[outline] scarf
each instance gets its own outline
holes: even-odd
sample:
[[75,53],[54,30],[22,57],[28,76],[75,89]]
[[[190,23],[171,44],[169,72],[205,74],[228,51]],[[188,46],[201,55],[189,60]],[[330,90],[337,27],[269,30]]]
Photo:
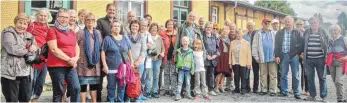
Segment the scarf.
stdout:
[[99,62],[100,58],[100,43],[98,34],[95,29],[93,30],[94,36],[94,51],[93,55],[91,51],[90,48],[91,50],[90,35],[91,35],[89,31],[87,31],[89,30],[85,28],[84,31],[85,39],[84,37],[85,41],[85,45],[84,47],[86,56],[87,56],[88,65],[90,66],[94,66]]
[[141,34],[137,34],[137,38],[135,39],[132,35],[131,33],[129,36],[128,34],[129,39],[133,42],[131,43],[136,43],[141,42],[139,41],[143,39],[142,38]]
[[54,24],[56,28],[64,32],[69,32],[70,28],[69,25],[65,26],[60,25],[58,21],[57,22],[56,20]]

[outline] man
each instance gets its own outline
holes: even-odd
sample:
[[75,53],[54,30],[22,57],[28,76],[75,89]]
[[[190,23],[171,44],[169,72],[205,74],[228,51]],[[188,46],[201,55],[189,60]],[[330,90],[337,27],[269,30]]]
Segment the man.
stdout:
[[[252,58],[252,68],[254,76],[253,89],[253,93],[257,93],[259,85],[259,65],[255,60],[253,56]],[[254,22],[248,22],[246,26],[246,27],[248,31],[248,32],[242,37],[250,43],[250,45],[252,45],[254,36],[256,32],[254,29]],[[246,87],[248,91],[249,93],[251,89],[250,86],[250,82],[249,75],[248,76],[247,78],[246,76]],[[249,71],[250,72],[249,70],[247,74],[249,74]]]
[[[252,48],[252,54],[256,62],[259,63],[260,67],[260,75],[261,83],[260,81],[261,86],[260,95],[266,95],[268,91],[268,86],[269,88],[270,96],[274,96],[276,95],[277,77],[277,66],[274,59],[274,50],[275,36],[274,32],[270,30],[269,26],[271,21],[269,19],[265,18],[262,22],[262,29],[258,31],[255,35],[253,39]],[[269,87],[267,82],[267,80],[268,82],[268,74],[270,78],[270,82]]]
[[[193,41],[197,39],[203,40],[202,39],[203,36],[200,30],[200,26],[198,24],[194,23],[196,19],[196,12],[193,11],[189,13],[188,17],[188,21],[187,21],[182,24],[181,25],[178,30],[178,33],[176,37],[176,40],[181,40],[182,37],[187,36],[188,36],[190,41],[189,46],[191,48],[193,48]],[[180,41],[177,41],[175,44],[174,51],[175,51],[182,46]]]
[[301,39],[300,34],[297,30],[293,30],[294,18],[290,16],[286,16],[285,19],[285,28],[284,28],[280,30],[276,33],[275,42],[275,54],[276,60],[275,60],[278,65],[279,63],[281,68],[280,87],[280,92],[281,92],[279,96],[286,97],[288,96],[288,78],[289,64],[291,68],[293,82],[292,84],[294,93],[294,97],[297,99],[301,99],[300,94],[299,86],[300,82],[299,77],[299,55],[302,53],[301,48],[300,41]]
[[279,31],[280,27],[279,29],[279,21],[276,19],[274,19],[271,21],[272,31],[276,33],[275,34]]
[[325,61],[327,50],[329,37],[324,29],[320,28],[319,27],[319,20],[317,17],[313,17],[309,20],[310,22],[310,28],[304,32],[304,54],[303,52],[304,67],[306,71],[308,79],[308,83],[309,91],[310,96],[305,99],[305,100],[310,101],[315,101],[316,92],[315,81],[315,72],[316,70],[318,75],[317,75],[319,79],[320,91],[320,97],[321,97],[323,101],[325,101],[327,96],[327,89],[326,76]]
[[236,24],[235,23],[231,23],[229,26],[230,31],[229,36],[229,37],[231,41],[236,39]]
[[199,23],[200,28],[201,32],[204,32],[204,23],[205,25],[204,21],[204,17],[201,16],[199,19],[198,23]]
[[[304,95],[308,96],[309,95],[308,90],[307,74],[305,73],[303,65],[303,58],[301,57],[300,56],[299,60],[301,68],[301,88],[304,92]],[[299,18],[296,22],[296,24],[295,28],[300,34],[301,39],[305,38],[304,37],[304,31],[305,33],[304,25],[304,21],[300,19]]]
[[[103,18],[98,19],[97,22],[97,26],[96,28],[100,31],[103,38],[108,35],[111,35],[112,31],[111,33],[111,26],[112,28],[111,23],[112,23],[117,20],[116,19],[115,15],[116,13],[116,5],[112,3],[108,3],[106,7],[106,11],[107,15]],[[106,75],[101,69],[100,73],[101,71],[100,83],[97,90],[97,102],[103,102],[101,98],[102,98],[103,81],[103,79]]]
[[131,22],[135,20],[136,20],[136,12],[134,11],[129,11],[127,15],[127,21],[126,21],[122,24],[123,28],[123,33],[127,35],[128,34],[130,33],[130,28],[129,27]]

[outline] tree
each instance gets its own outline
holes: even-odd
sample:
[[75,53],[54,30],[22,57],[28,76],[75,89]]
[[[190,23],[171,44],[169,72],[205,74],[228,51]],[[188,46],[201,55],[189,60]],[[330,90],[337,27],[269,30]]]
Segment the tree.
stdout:
[[342,35],[346,35],[347,25],[347,17],[345,12],[343,12],[337,17],[338,21],[337,23],[341,28],[341,33]]
[[293,9],[294,8],[290,7],[290,3],[289,3],[286,1],[257,1],[256,0],[255,5],[270,9],[281,12],[287,14],[294,16],[296,16],[297,15]]

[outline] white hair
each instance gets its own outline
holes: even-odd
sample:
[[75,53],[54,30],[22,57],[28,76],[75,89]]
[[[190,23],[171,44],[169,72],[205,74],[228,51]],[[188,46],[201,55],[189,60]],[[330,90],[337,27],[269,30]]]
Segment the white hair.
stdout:
[[189,37],[188,36],[184,36],[183,38],[182,36],[182,41],[186,40],[189,44]]
[[53,18],[52,18],[51,14],[48,9],[44,8],[40,9],[35,13],[35,15],[34,19],[36,20],[41,13],[46,13],[48,18],[47,21],[47,23],[52,21]]
[[330,26],[328,30],[329,30],[330,34],[333,30],[336,30],[340,32],[341,32],[341,29],[339,25],[335,24],[334,24]]

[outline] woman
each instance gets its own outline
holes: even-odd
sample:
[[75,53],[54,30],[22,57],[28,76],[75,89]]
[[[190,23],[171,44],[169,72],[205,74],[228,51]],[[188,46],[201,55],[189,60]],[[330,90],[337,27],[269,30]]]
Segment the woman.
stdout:
[[342,36],[341,35],[341,28],[336,24],[335,24],[331,26],[330,25],[329,30],[330,35],[331,33],[332,39],[329,43],[328,53],[327,62],[326,62],[331,74],[331,76],[336,88],[337,102],[347,102],[346,98],[345,100],[344,97],[344,91],[345,91],[343,87],[343,78],[344,74],[347,74],[347,38]]
[[76,69],[78,74],[81,87],[81,102],[86,102],[86,95],[87,85],[89,85],[89,89],[91,93],[92,101],[93,103],[97,102],[96,99],[96,90],[98,86],[100,78],[100,68],[101,70],[100,63],[100,53],[102,41],[102,37],[100,32],[94,28],[95,24],[95,18],[94,14],[90,13],[88,13],[83,17],[85,17],[84,21],[86,24],[85,29],[80,30],[77,34],[76,33],[78,39],[78,43],[80,47],[80,59],[77,63],[78,65]]
[[74,30],[72,31],[76,33],[81,29],[85,29],[83,28],[85,27],[81,28],[76,24],[76,11],[74,10],[70,10],[68,11],[69,13],[70,18],[69,21],[69,26],[71,30]]
[[80,29],[84,29],[85,27],[85,19],[84,21],[85,17],[84,16],[88,13],[86,9],[80,9],[78,12],[78,18],[77,25]]
[[160,72],[160,79],[161,83],[160,90],[165,90],[165,95],[174,95],[174,91],[176,86],[177,81],[177,77],[175,74],[175,64],[173,61],[174,55],[173,57],[174,46],[176,42],[176,37],[177,31],[174,25],[176,25],[175,24],[174,20],[170,19],[165,22],[165,26],[167,29],[167,30],[160,32],[160,36],[162,37],[165,49],[165,51],[164,55],[165,55],[162,60],[162,68]]
[[230,40],[228,36],[229,32],[229,28],[228,26],[224,26],[222,29],[220,39],[219,45],[220,57],[217,64],[216,73],[217,73],[216,80],[215,92],[224,92],[224,85],[225,77],[230,77],[231,69],[230,67],[229,69],[229,48],[231,40]]
[[[216,35],[219,35],[214,33],[213,34],[212,27],[213,29],[213,25],[211,22],[207,22],[205,26],[204,36],[203,41],[205,47],[205,51],[206,57],[204,61],[204,63],[206,71],[206,82],[207,80],[209,94],[215,96],[216,94],[214,90],[215,84],[214,86],[215,80],[215,75],[214,77],[215,71],[215,69],[217,66],[218,59],[217,59],[220,55],[218,41],[219,41]],[[218,93],[219,93],[219,91],[215,91]]]
[[[48,21],[49,23],[52,19],[50,12],[46,9],[40,9],[35,15],[37,20],[30,24],[26,30],[28,32],[32,34],[37,42],[38,47],[42,48],[46,43],[46,39],[48,28],[49,30]],[[42,63],[33,65],[34,71],[32,87],[32,93],[31,102],[36,102],[37,100],[40,96],[43,90],[43,86],[45,83],[46,76],[47,72],[46,62],[42,62]],[[45,61],[45,57],[41,57],[43,61]]]
[[[232,68],[234,72],[235,86],[236,87],[233,93],[241,93],[241,95],[243,95],[247,92],[246,83],[246,78],[245,80],[246,74],[246,69],[251,69],[252,65],[251,47],[250,46],[249,42],[242,38],[243,37],[243,33],[241,29],[237,30],[236,31],[236,39],[231,42],[229,50],[229,62],[230,68]],[[241,89],[240,86],[240,79],[241,81]]]
[[[108,80],[107,88],[108,100],[112,103],[117,101],[120,102],[124,102],[127,97],[125,93],[125,89],[126,85],[122,87],[118,87],[119,85],[119,80],[116,76],[117,72],[119,66],[123,60],[121,55],[123,55],[124,59],[127,59],[123,61],[131,61],[129,62],[133,63],[131,48],[131,46],[129,40],[126,35],[122,35],[123,31],[120,23],[118,22],[113,22],[112,25],[112,34],[107,36],[104,38],[101,50],[101,58],[103,66],[103,70],[107,75],[107,82]],[[118,92],[117,90],[118,96],[116,101],[115,97],[114,99],[115,95],[116,85],[118,88]]]
[[69,89],[69,93],[71,97],[71,102],[79,102],[80,98],[80,84],[78,78],[78,76],[76,70],[77,62],[79,58],[80,54],[80,49],[78,45],[77,44],[77,38],[74,32],[70,29],[68,24],[69,20],[69,13],[65,10],[67,9],[60,9],[57,14],[57,22],[56,20],[54,26],[49,29],[48,32],[46,39],[49,47],[48,57],[47,60],[47,64],[48,70],[52,80],[53,90],[53,102],[62,102],[62,97],[64,93],[63,88],[62,89],[64,80],[66,80],[68,84]]
[[164,55],[165,49],[162,38],[160,36],[158,30],[159,32],[159,27],[157,23],[152,23],[149,28],[149,30],[151,34],[151,38],[147,38],[150,39],[155,43],[155,47],[149,51],[152,51],[148,54],[152,60],[152,68],[146,69],[146,75],[147,73],[146,82],[146,93],[147,97],[151,97],[152,96],[155,98],[159,98],[158,87],[159,80],[160,68],[162,60],[161,60]]
[[33,38],[32,34],[26,31],[29,21],[29,17],[24,13],[20,13],[15,17],[14,22],[15,27],[11,26],[6,28],[2,31],[1,46],[2,46],[1,51],[1,82],[2,92],[5,98],[6,102],[29,102],[31,94],[32,94],[31,89],[31,79],[30,74],[32,67],[30,64],[26,64],[24,57],[29,52],[34,52],[38,49],[35,39],[32,45],[28,45],[27,42],[29,42],[28,38]]
[[[139,31],[140,31],[141,25],[140,27],[140,22],[136,20],[135,20],[131,22],[129,27],[131,32],[128,35],[129,40],[130,38],[131,49],[132,47],[131,51],[133,55],[132,56],[133,61],[134,59],[133,67],[135,67],[139,72],[141,77],[143,76],[144,68],[144,59],[146,56],[146,51],[147,47],[146,42],[146,38],[142,35],[141,35]],[[142,92],[141,95],[137,98],[139,101],[146,100],[148,99],[142,95]],[[143,79],[142,77],[141,79]]]
[[147,13],[144,17],[148,22],[148,26],[150,26],[152,23],[152,16],[148,14]]

